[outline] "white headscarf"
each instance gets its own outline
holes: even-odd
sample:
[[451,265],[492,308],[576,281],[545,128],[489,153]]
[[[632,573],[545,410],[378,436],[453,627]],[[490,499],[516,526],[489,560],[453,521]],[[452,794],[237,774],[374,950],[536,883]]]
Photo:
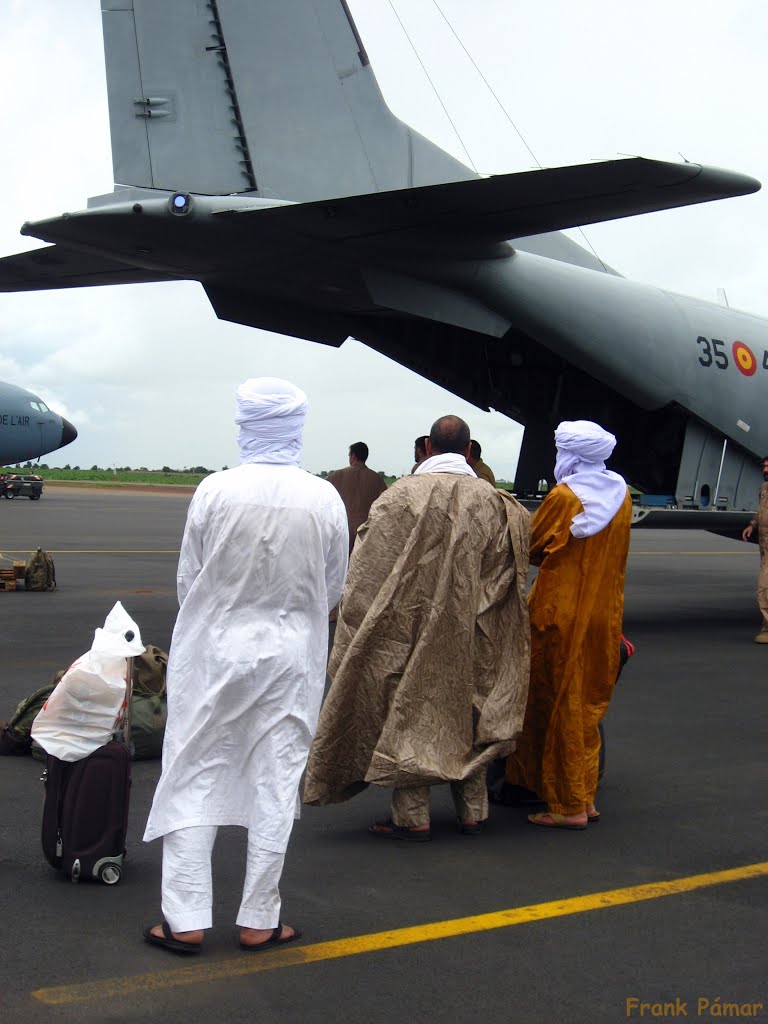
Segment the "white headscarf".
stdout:
[[566,484],[576,495],[582,503],[584,512],[574,517],[570,530],[573,537],[582,538],[591,536],[601,531],[614,517],[624,502],[627,492],[626,482],[620,475],[605,468],[605,460],[611,455],[616,443],[616,437],[592,421],[563,421],[555,432],[557,455],[555,470],[555,482]]
[[307,396],[303,391],[287,381],[279,378],[262,377],[247,380],[239,386],[236,392],[236,410],[235,423],[239,426],[238,439],[241,463],[298,464],[301,456],[303,439],[303,428],[308,406]]
[[464,456],[456,453],[446,453],[431,456],[419,464],[412,474],[445,473],[459,475],[466,475],[476,477],[476,473],[467,462]]

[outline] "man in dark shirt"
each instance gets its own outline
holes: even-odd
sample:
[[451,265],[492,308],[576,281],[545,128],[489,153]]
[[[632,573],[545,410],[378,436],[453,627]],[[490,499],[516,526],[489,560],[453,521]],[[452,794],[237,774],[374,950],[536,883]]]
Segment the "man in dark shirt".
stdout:
[[375,500],[386,488],[386,483],[381,475],[368,468],[366,464],[369,453],[368,446],[363,442],[356,442],[349,447],[349,467],[335,471],[328,477],[329,481],[338,491],[344,503],[347,513],[349,533],[349,551],[353,548],[358,527],[367,520],[370,507]]

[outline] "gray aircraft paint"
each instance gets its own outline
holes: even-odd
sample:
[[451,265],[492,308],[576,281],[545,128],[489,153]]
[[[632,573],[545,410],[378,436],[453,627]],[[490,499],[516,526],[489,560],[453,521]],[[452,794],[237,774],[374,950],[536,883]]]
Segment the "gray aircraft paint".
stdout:
[[36,395],[10,383],[0,382],[0,465],[8,465],[24,461],[29,461],[57,450],[77,439],[77,430],[69,421],[54,412]]
[[[768,321],[628,281],[562,234],[559,229],[753,192],[760,184],[745,175],[692,165],[630,160],[482,178],[395,118],[385,104],[346,4],[337,0],[224,0],[192,4],[178,0],[103,0],[103,12],[115,193],[90,200],[88,211],[26,225],[23,231],[55,245],[0,261],[0,290],[12,290],[182,279],[201,281],[219,317],[337,346],[351,335],[483,408],[494,407],[526,425],[517,485],[532,486],[552,471],[552,427],[562,418],[595,418],[622,438],[613,465],[639,488],[710,506],[719,494],[730,509],[753,507],[760,481],[758,460],[768,449],[768,425],[759,417],[768,396]],[[168,199],[177,190],[192,197],[174,214]]]
[[[277,3],[230,0],[196,4],[150,0],[106,0],[102,5],[115,182],[124,184],[211,194],[253,192],[263,197],[302,202],[477,177],[474,173],[394,117],[387,108],[345,6],[337,0],[281,0]],[[183,166],[184,184],[178,179]]]

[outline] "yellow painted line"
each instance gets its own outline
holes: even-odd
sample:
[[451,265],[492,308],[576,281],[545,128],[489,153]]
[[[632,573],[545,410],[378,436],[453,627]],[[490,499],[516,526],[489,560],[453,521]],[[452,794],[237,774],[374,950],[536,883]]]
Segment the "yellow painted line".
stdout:
[[468,917],[329,941],[305,946],[291,947],[255,954],[246,953],[232,958],[214,961],[198,960],[186,967],[150,973],[34,990],[32,994],[35,999],[50,1005],[66,1005],[95,1001],[106,1001],[140,992],[147,993],[181,986],[224,980],[282,968],[307,964],[534,922],[686,893],[702,888],[768,876],[768,861],[743,867],[625,888]]
[[[98,554],[121,555],[178,555],[180,549],[46,549],[50,554],[61,555],[91,555]],[[730,556],[755,555],[752,550],[736,550],[734,551],[636,551],[630,552],[630,557],[670,557],[670,555],[699,556]],[[8,555],[30,554],[30,549],[4,549],[2,553]]]
[[754,555],[754,551],[737,549],[732,551],[647,551],[634,551],[630,552],[630,558],[639,556],[646,557],[650,556],[661,557],[667,557],[680,555],[691,556],[731,556]]

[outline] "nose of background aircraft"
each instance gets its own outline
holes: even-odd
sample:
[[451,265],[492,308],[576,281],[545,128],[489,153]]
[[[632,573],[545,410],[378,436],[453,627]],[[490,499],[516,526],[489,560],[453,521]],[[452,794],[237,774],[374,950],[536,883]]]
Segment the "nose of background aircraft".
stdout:
[[62,417],[62,428],[61,443],[59,447],[63,447],[75,440],[78,435],[76,428],[66,419]]

